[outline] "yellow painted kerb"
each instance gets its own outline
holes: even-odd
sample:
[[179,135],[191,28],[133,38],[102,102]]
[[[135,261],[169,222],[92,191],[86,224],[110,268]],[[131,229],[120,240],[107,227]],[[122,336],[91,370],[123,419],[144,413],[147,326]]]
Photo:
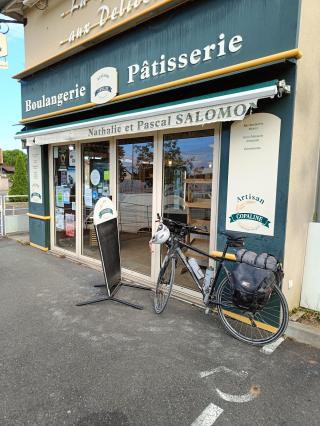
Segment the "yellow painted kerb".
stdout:
[[[255,59],[230,66],[185,78],[180,79],[147,88],[116,96],[112,100],[112,102],[128,99],[139,96],[155,93],[164,90],[192,83],[198,82],[219,76],[230,74],[235,72],[253,68],[282,60],[291,59],[299,59],[303,56],[299,48],[286,51],[264,57]],[[49,113],[39,115],[20,120],[20,123],[26,123],[67,113],[79,111],[85,109],[91,108],[98,105],[92,103],[87,103],[85,104]]]
[[43,220],[50,220],[51,218],[51,216],[43,216],[31,213],[27,213],[27,217],[28,216],[32,218]]
[[49,248],[41,246],[32,242],[30,242],[30,246],[34,247],[35,248],[39,249],[46,252],[50,249]]
[[[223,310],[224,315],[228,316],[241,322],[251,325],[251,323],[250,319],[242,315],[237,314],[233,312],[225,310]],[[278,330],[279,329],[275,327],[259,321],[255,321],[256,324],[258,328],[268,331],[272,333],[276,333]]]

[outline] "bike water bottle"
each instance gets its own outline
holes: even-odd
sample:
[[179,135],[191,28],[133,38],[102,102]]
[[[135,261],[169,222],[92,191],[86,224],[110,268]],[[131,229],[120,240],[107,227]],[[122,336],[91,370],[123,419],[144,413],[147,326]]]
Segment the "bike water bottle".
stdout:
[[189,258],[188,261],[189,266],[190,266],[193,271],[195,275],[199,280],[205,277],[201,269],[196,260],[197,259],[191,258]]
[[209,297],[212,284],[214,279],[214,275],[215,271],[214,268],[210,267],[209,266],[206,270],[206,271],[203,283],[203,294],[204,302],[206,305],[209,301]]

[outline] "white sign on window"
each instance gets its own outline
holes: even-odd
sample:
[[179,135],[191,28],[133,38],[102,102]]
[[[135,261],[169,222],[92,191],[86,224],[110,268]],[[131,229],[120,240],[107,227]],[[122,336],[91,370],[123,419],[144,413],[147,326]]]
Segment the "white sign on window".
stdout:
[[231,127],[227,205],[226,228],[227,230],[271,236],[274,234],[276,197],[279,150],[280,139],[281,119],[274,115],[266,113],[258,113],[247,116],[242,122],[233,123]]
[[42,204],[43,202],[42,172],[41,150],[40,146],[35,145],[30,147],[29,148],[29,168],[30,190],[30,202]]

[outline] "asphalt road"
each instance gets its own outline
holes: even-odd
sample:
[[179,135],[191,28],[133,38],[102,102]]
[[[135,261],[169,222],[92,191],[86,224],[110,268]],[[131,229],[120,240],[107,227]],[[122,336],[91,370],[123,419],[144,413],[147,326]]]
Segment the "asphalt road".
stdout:
[[320,416],[319,398],[320,390],[320,354],[318,350],[287,340],[271,355],[262,354],[259,349],[242,344],[226,334],[215,317],[210,319],[199,309],[172,299],[166,312],[159,317],[153,313],[150,292],[133,289],[122,288],[119,296],[143,305],[146,309],[139,311],[111,302],[76,308],[75,303],[93,296],[98,292],[91,285],[102,281],[102,273],[6,239],[1,239],[0,247],[0,425],[70,425],[85,426],[150,425],[154,426],[223,425],[318,425]]

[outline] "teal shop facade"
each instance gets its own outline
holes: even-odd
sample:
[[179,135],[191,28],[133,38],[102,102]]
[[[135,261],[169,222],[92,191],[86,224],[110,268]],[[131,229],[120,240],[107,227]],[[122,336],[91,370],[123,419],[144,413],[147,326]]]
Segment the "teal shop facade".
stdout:
[[[21,74],[23,130],[16,135],[28,146],[30,182],[30,242],[34,247],[57,252],[99,266],[99,258],[92,218],[93,207],[101,196],[111,196],[118,208],[123,271],[125,276],[152,284],[160,268],[161,254],[157,247],[150,254],[148,241],[154,228],[157,213],[189,223],[207,226],[208,238],[191,237],[191,244],[211,251],[223,249],[224,239],[218,231],[235,230],[246,234],[248,248],[273,253],[284,261],[286,273],[284,290],[292,308],[299,303],[307,225],[312,207],[312,194],[301,194],[296,173],[305,166],[305,152],[300,156],[301,141],[295,139],[295,135],[310,117],[302,116],[297,103],[306,83],[302,70],[308,59],[300,58],[310,47],[307,20],[312,19],[305,9],[305,2],[277,0],[203,0],[185,2],[132,28],[34,72]],[[184,276],[178,274],[175,294],[190,300],[198,300],[198,295]],[[298,193],[307,209],[293,218],[294,204]],[[300,268],[296,266],[293,243],[298,247]],[[316,142],[310,141],[311,150],[315,149]],[[311,163],[310,170],[316,170],[316,164]]]

